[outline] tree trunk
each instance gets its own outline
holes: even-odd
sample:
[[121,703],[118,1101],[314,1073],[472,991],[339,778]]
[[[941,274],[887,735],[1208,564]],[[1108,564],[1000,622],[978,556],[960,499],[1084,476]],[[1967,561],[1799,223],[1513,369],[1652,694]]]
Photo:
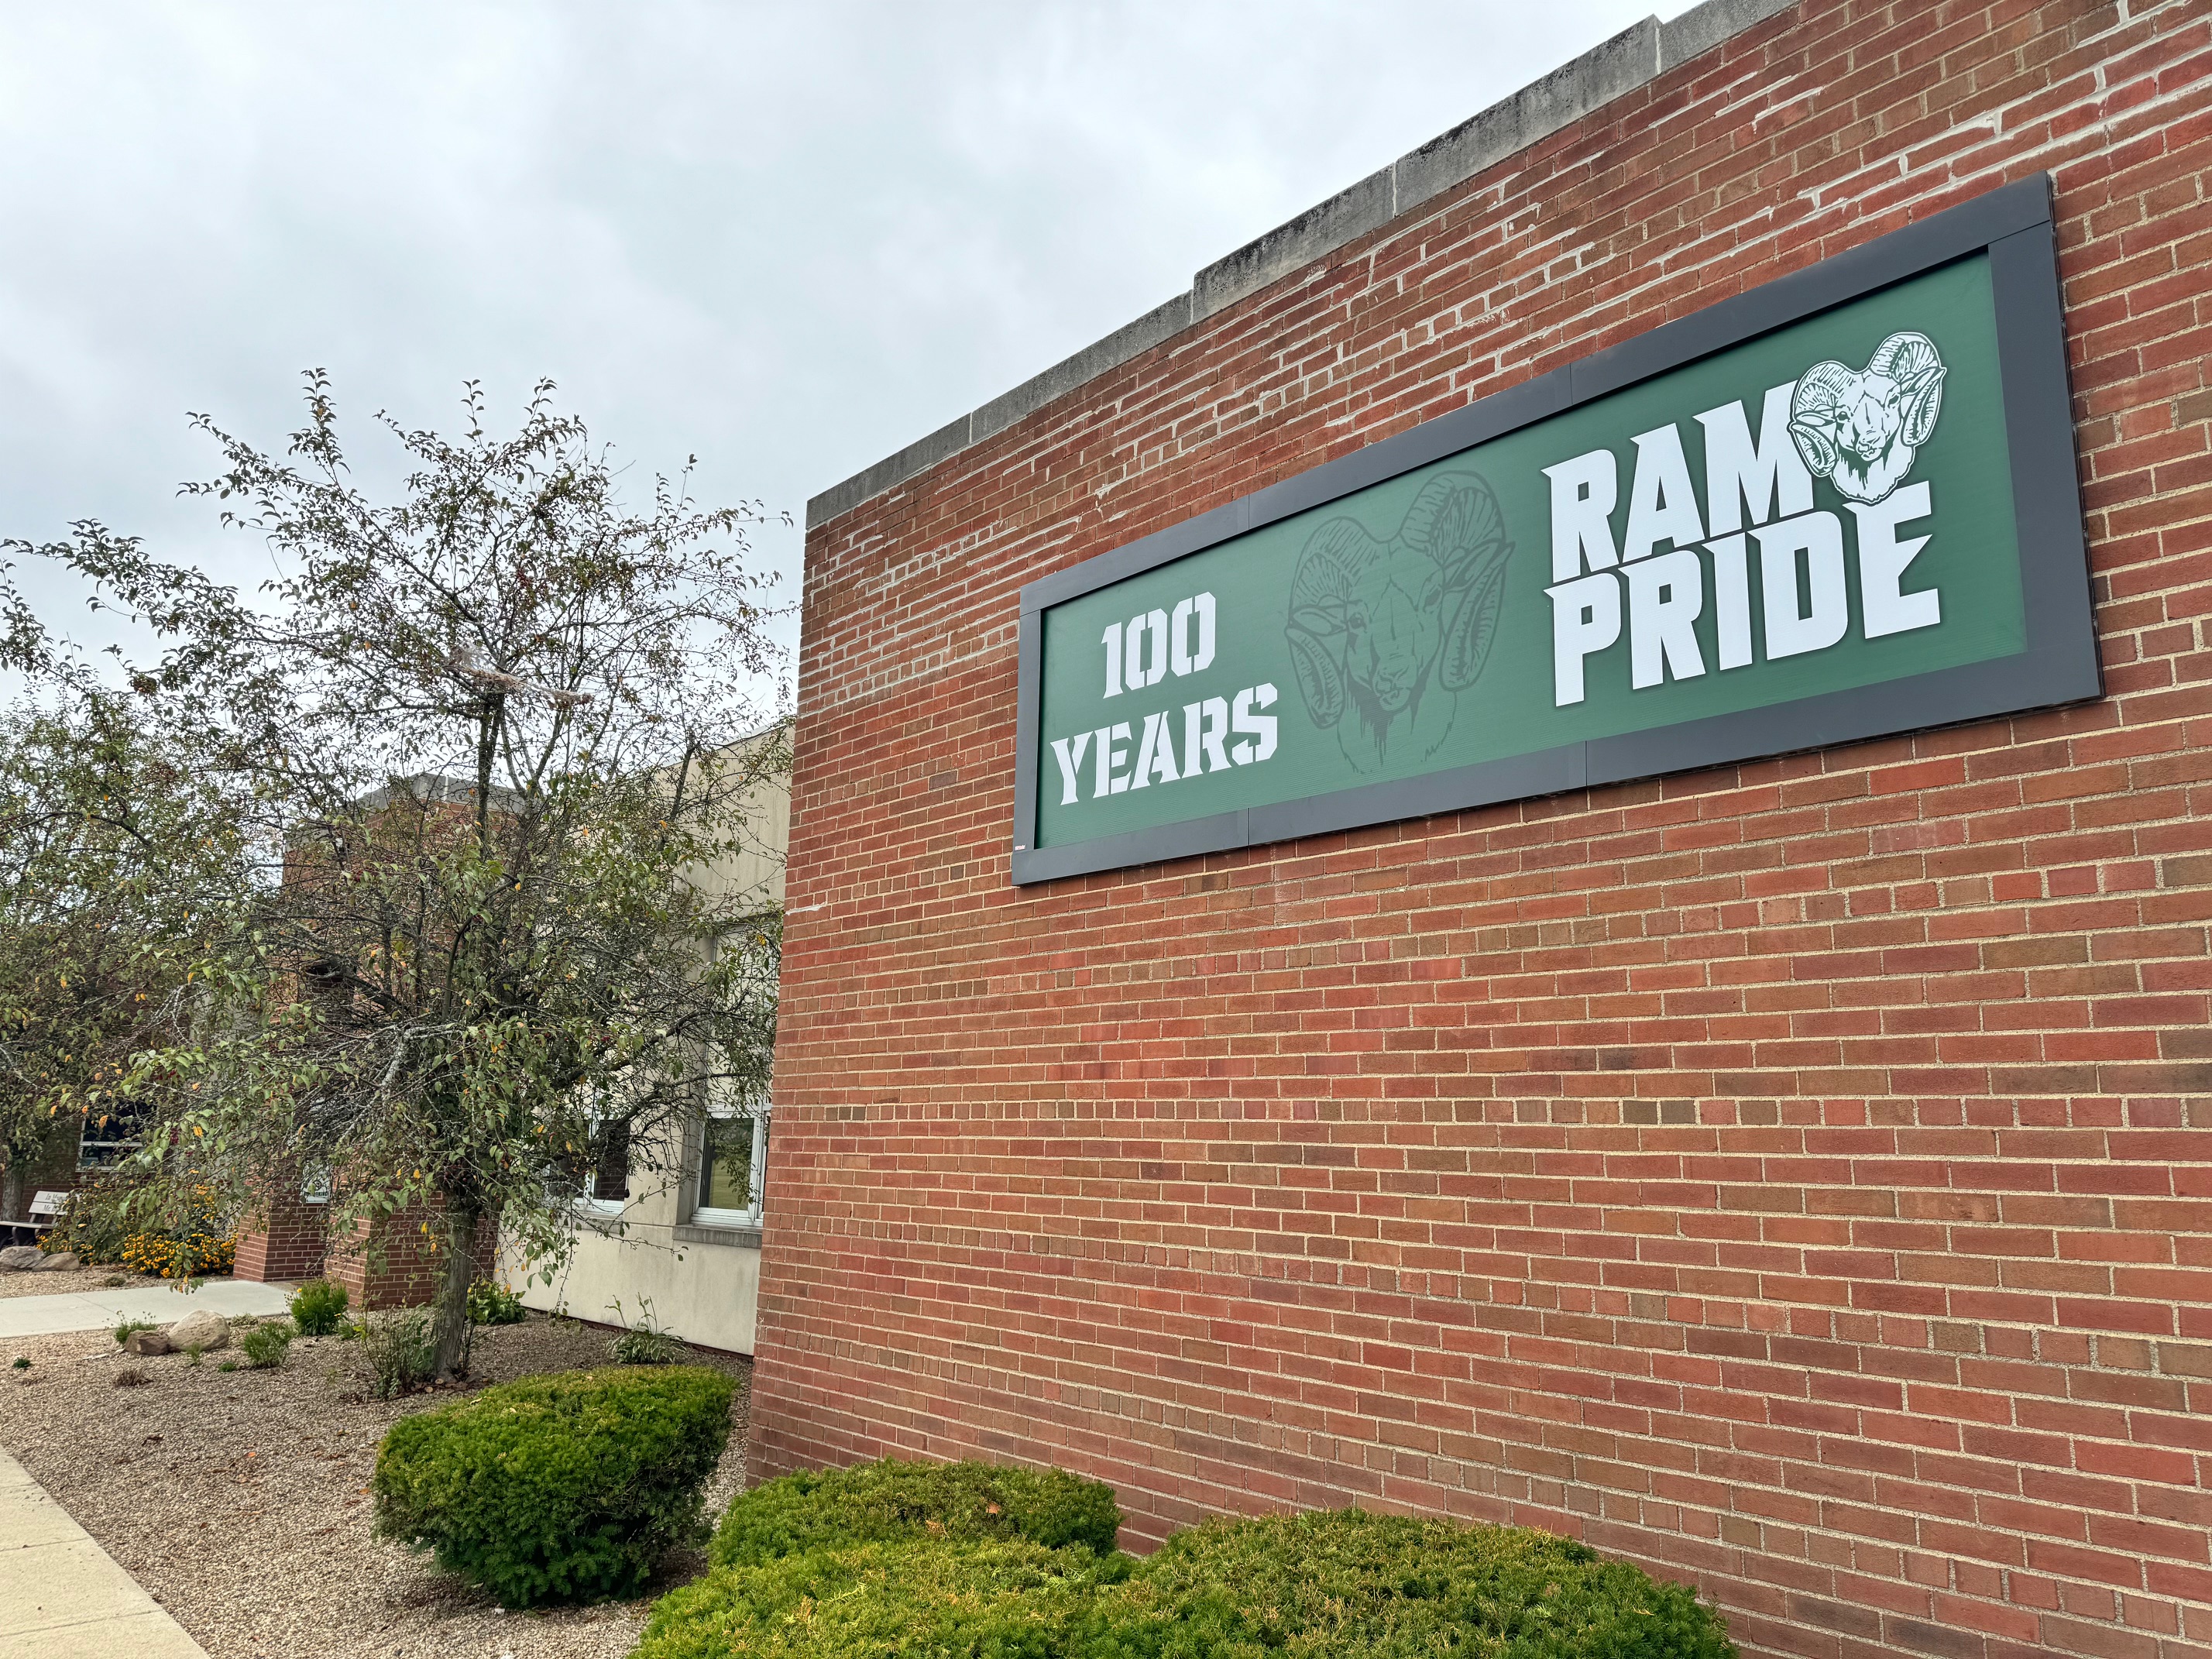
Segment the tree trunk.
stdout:
[[22,1206],[24,1182],[21,1169],[15,1159],[10,1158],[4,1166],[0,1166],[0,1219],[13,1220],[23,1218]]
[[445,1209],[444,1269],[435,1305],[436,1375],[440,1380],[456,1380],[465,1376],[469,1365],[471,1330],[467,1310],[467,1292],[475,1275],[473,1246],[481,1211],[476,1203],[459,1201],[448,1194]]

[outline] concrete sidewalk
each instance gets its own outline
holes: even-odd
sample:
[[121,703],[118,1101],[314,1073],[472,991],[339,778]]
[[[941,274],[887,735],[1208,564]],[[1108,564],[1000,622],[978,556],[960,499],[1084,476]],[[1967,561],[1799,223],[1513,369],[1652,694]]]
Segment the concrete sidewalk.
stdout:
[[125,1320],[146,1320],[166,1327],[197,1310],[208,1309],[224,1317],[247,1315],[267,1316],[287,1311],[291,1287],[252,1281],[221,1279],[203,1281],[194,1294],[183,1295],[158,1282],[115,1290],[27,1296],[0,1300],[0,1340],[52,1333],[111,1328]]
[[204,1650],[4,1452],[0,1452],[0,1659],[205,1659]]

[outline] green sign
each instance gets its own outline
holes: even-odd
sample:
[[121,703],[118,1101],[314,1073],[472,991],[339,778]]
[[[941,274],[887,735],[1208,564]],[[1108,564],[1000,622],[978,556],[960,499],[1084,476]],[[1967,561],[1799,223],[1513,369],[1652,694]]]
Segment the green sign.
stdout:
[[2098,690],[2044,183],[2015,185],[1032,586],[1024,598],[1021,775],[1013,875],[1024,882],[1775,752],[2095,695]]

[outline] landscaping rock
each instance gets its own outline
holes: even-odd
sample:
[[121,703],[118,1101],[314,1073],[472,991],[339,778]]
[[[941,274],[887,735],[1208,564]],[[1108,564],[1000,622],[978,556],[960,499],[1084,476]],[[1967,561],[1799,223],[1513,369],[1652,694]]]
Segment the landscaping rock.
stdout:
[[0,1272],[21,1272],[35,1270],[44,1259],[44,1253],[36,1245],[19,1245],[0,1249]]
[[168,1337],[158,1330],[143,1330],[131,1334],[123,1345],[124,1352],[133,1356],[157,1356],[172,1352],[172,1346]]
[[173,1350],[187,1350],[197,1347],[204,1352],[222,1349],[229,1342],[229,1328],[226,1321],[210,1310],[203,1309],[188,1315],[168,1329],[167,1335]]
[[40,1272],[76,1271],[81,1265],[79,1259],[74,1253],[65,1251],[45,1256],[32,1270]]

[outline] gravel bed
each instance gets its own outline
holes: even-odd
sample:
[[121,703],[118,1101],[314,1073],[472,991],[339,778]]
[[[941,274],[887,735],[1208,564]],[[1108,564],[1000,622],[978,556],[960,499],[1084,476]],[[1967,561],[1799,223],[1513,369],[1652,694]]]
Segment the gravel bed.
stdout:
[[[121,1287],[125,1285],[158,1285],[166,1281],[124,1273],[116,1268],[99,1267],[52,1272],[34,1271],[0,1273],[0,1300],[28,1296],[78,1292]],[[109,1286],[106,1282],[111,1278],[121,1279],[123,1285]]]
[[[452,1397],[439,1392],[385,1403],[367,1396],[357,1347],[336,1338],[296,1340],[282,1371],[219,1370],[235,1346],[191,1364],[185,1355],[128,1359],[104,1331],[17,1339],[0,1363],[24,1354],[34,1362],[28,1371],[0,1370],[0,1448],[5,1448],[216,1659],[459,1656],[519,1659],[620,1659],[634,1646],[653,1596],[704,1570],[702,1552],[677,1552],[644,1600],[582,1608],[505,1613],[483,1590],[439,1571],[428,1557],[373,1537],[369,1482],[380,1437],[393,1420]],[[523,1324],[477,1332],[471,1386],[606,1363],[607,1332],[534,1314]],[[718,1510],[741,1488],[748,1394],[740,1392],[730,1446],[708,1491],[709,1510]],[[694,1357],[747,1379],[750,1362],[700,1350]],[[149,1380],[145,1386],[118,1387],[117,1375],[135,1368]]]

